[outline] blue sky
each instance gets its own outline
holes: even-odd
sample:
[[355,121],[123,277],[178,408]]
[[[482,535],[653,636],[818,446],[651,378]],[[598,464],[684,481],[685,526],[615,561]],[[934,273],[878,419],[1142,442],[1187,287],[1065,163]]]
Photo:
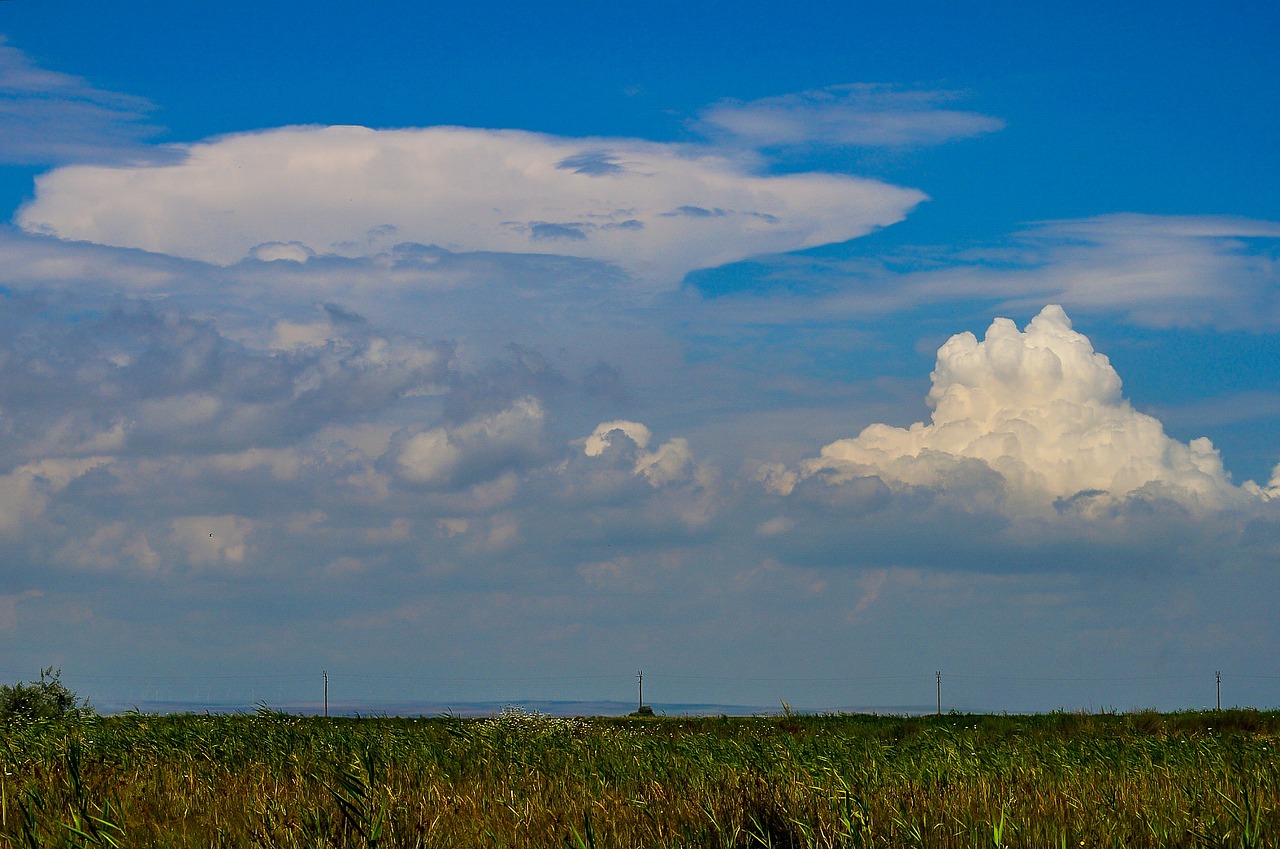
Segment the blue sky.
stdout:
[[1280,561],[1279,137],[1280,17],[1260,4],[858,4],[365,4],[132,4],[9,2],[0,4],[0,372],[0,673],[22,678],[51,663],[99,700],[307,698],[321,668],[370,699],[628,698],[638,668],[654,701],[835,706],[928,704],[940,668],[955,707],[999,710],[1206,705],[1219,668],[1231,702],[1276,705],[1275,570]]

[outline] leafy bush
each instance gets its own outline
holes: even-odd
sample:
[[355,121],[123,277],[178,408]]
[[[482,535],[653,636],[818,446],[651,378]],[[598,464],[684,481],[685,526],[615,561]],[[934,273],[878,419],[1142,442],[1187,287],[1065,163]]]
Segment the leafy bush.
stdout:
[[30,723],[42,720],[57,721],[80,720],[93,716],[93,709],[87,700],[82,700],[60,681],[61,670],[49,667],[41,670],[39,681],[9,685],[0,685],[0,724]]

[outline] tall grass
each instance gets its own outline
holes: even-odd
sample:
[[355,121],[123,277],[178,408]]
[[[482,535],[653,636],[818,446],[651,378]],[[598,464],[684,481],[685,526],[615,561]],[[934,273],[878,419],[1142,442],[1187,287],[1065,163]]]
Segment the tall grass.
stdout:
[[560,719],[512,711],[491,719],[327,719],[297,717],[263,710],[256,715],[158,717],[138,714],[0,730],[0,846],[327,847],[843,847],[1280,846],[1279,713],[1246,711],[1176,714],[900,717],[812,716],[736,719]]

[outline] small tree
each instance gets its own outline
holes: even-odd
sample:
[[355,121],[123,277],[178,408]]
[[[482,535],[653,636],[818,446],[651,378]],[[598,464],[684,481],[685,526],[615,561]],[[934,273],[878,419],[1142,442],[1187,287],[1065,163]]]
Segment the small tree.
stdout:
[[9,685],[0,685],[0,723],[8,724],[50,720],[55,721],[84,719],[93,715],[93,709],[87,700],[82,700],[60,681],[61,670],[53,667],[41,669],[39,681]]

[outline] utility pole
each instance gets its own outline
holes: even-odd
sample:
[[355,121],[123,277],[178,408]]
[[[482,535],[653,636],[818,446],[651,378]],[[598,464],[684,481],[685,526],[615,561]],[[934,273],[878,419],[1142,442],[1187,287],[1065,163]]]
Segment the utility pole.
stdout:
[[639,690],[639,697],[638,710],[644,706],[643,698],[643,672],[638,670],[637,675]]
[[941,703],[941,675],[940,671],[935,672],[937,687],[937,712],[938,716],[942,716]]
[[1215,671],[1217,691],[1217,711],[1221,711],[1221,671]]
[[327,671],[323,671],[322,673],[324,685],[324,717],[327,718],[329,714],[328,711],[328,680]]

